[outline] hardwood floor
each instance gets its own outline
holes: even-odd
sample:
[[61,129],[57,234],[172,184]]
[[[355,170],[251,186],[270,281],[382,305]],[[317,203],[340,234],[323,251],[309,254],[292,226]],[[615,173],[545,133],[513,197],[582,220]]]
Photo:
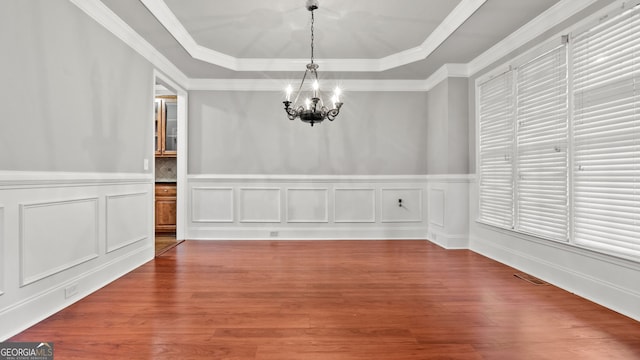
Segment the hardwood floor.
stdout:
[[166,252],[170,250],[174,247],[180,244],[184,240],[178,241],[176,239],[176,234],[155,234],[155,256],[159,256]]
[[232,241],[210,242],[186,241],[133,272],[15,337],[10,341],[49,341],[54,343],[55,359],[237,359],[283,360],[390,359],[395,360],[444,359],[640,359],[640,323],[552,286],[535,285],[514,276],[515,270],[466,250],[444,250],[425,241]]

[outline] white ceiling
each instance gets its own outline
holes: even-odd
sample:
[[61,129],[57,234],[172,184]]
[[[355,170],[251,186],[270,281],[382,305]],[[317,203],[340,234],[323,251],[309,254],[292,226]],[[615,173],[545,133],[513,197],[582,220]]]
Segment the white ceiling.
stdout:
[[[426,79],[445,64],[466,64],[561,0],[320,0],[320,8],[315,11],[315,57],[325,78],[366,79]],[[101,0],[105,5],[154,47],[188,77],[196,79],[276,79],[297,77],[309,61],[310,51],[310,12],[305,9],[305,0]]]

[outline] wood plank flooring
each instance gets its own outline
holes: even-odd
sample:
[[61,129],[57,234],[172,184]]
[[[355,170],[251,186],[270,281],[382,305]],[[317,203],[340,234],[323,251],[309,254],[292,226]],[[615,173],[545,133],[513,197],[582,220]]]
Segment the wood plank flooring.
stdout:
[[226,359],[293,360],[390,359],[395,360],[446,359],[640,359],[640,323],[552,286],[535,285],[514,276],[515,270],[466,250],[445,250],[424,241],[186,241],[133,272],[15,337],[10,341],[49,341],[55,343],[55,359]]

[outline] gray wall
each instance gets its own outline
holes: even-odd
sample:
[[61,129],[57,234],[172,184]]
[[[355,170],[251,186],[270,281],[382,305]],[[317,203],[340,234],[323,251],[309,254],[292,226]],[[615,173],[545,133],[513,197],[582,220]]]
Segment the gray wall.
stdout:
[[152,67],[147,61],[68,1],[64,0],[3,0],[0,15],[0,43],[3,47],[0,65],[2,112],[0,123],[0,170],[104,172],[143,172],[143,158],[152,159],[151,146]]
[[428,140],[427,163],[427,174],[465,174],[469,172],[468,131],[468,84],[466,78],[447,78],[428,92],[428,111],[427,116],[428,124],[426,136]]
[[189,96],[189,174],[311,174],[334,175],[406,175],[427,173],[427,95],[423,92],[346,92],[342,98],[345,103],[339,116],[334,122],[325,121],[312,127],[298,120],[290,121],[286,118],[282,105],[282,94],[278,92],[250,92],[190,91]]

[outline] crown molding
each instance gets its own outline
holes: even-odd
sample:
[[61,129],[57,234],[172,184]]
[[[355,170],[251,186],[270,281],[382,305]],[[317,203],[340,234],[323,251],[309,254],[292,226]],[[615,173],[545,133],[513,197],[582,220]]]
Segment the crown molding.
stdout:
[[100,1],[86,0],[69,0],[75,5],[97,22],[149,61],[156,67],[179,83],[185,84],[189,78],[177,68],[174,64],[161,54],[141,36]]
[[[370,79],[356,80],[325,80],[322,82],[323,88],[331,88],[338,86],[345,91],[354,92],[362,91],[365,92],[401,92],[406,91],[411,92],[428,91],[446,79],[452,77],[469,77],[468,65],[464,64],[445,64],[425,80],[374,80]],[[189,90],[220,91],[283,91],[288,84],[288,80],[278,79],[190,79],[187,85]]]
[[569,0],[562,0],[554,5],[532,20],[474,59],[468,64],[469,76],[472,76],[514,51],[543,34],[548,30],[566,20],[573,15],[585,9],[599,0],[583,0],[579,1]]
[[[188,90],[221,91],[279,91],[284,92],[289,80],[275,79],[190,79],[188,85]],[[426,91],[424,80],[326,80],[322,82],[322,87],[330,89],[336,86],[340,86],[344,91],[355,92],[361,91],[368,92],[372,91],[379,92],[412,91]]]
[[462,0],[447,16],[420,46],[409,49],[380,59],[381,67],[380,72],[425,59],[434,51],[482,6],[488,0]]
[[[488,0],[462,0],[425,40],[421,45],[397,53],[383,58],[375,59],[326,59],[317,61],[324,71],[343,72],[380,72],[425,59],[436,49],[459,27]],[[155,17],[193,58],[235,71],[271,72],[282,71],[297,71],[304,68],[309,59],[270,59],[238,58],[210,49],[198,44],[163,0],[140,0]]]
[[[350,91],[428,91],[448,77],[470,77],[544,33],[550,28],[559,24],[580,11],[597,2],[597,0],[562,0],[482,54],[467,64],[445,64],[425,80],[340,80],[339,85],[344,89]],[[100,1],[86,0],[69,0],[75,5],[149,61],[160,71],[172,79],[179,85],[188,90],[253,91],[283,91],[289,80],[279,79],[199,79],[189,78],[165,57]],[[415,52],[425,51],[438,41],[427,39],[421,46],[401,55],[396,54],[405,60],[381,60],[373,65],[370,59],[327,59],[317,61],[324,71],[368,71],[377,72],[396,61],[406,61],[416,56]],[[269,68],[275,71],[297,71],[304,67],[308,61],[301,59],[238,59],[221,56],[221,61],[226,61],[227,65],[243,68],[248,67],[256,67],[256,71],[264,71]],[[443,22],[453,26],[472,14],[485,0],[463,0]],[[148,3],[154,6],[158,3],[166,5],[162,0],[141,0],[148,8]],[[433,37],[440,38],[447,33],[442,30],[436,30]],[[171,15],[164,14],[169,21]],[[204,48],[196,51],[205,52]],[[456,29],[451,27],[450,33]]]

